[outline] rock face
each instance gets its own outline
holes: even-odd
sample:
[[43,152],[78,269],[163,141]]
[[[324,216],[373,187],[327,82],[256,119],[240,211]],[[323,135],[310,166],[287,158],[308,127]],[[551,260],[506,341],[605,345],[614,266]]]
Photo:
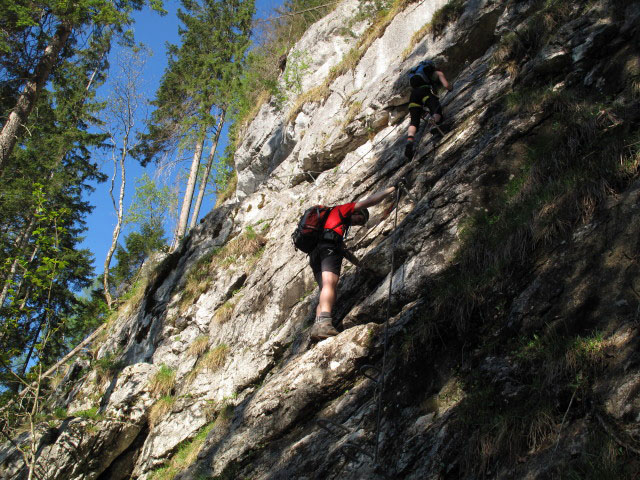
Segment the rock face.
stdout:
[[[636,478],[640,473],[640,359],[638,355],[640,194],[638,144],[640,65],[638,54],[640,3],[618,0],[597,3],[488,0],[468,1],[440,32],[413,37],[426,23],[440,21],[446,0],[406,3],[352,68],[331,82],[326,97],[306,104],[290,118],[296,95],[279,107],[274,100],[262,107],[237,151],[238,197],[215,209],[151,275],[141,300],[122,310],[98,346],[96,359],[115,358],[121,363],[107,378],[88,368],[67,381],[56,403],[67,409],[68,417],[38,435],[40,478],[55,479],[381,479]],[[317,344],[309,344],[308,333],[318,294],[306,257],[295,250],[288,239],[301,212],[309,205],[346,203],[398,182],[403,177],[407,186],[391,216],[391,200],[372,209],[370,225],[355,230],[349,244],[368,269],[344,268],[334,317],[342,333]],[[446,120],[442,139],[421,130],[412,162],[403,157],[409,89],[405,73],[423,57],[435,58],[455,88],[442,98]],[[300,81],[303,91],[317,85],[367,31],[369,20],[353,23],[350,36],[342,28],[356,13],[358,1],[348,0],[311,28],[290,54],[290,61],[313,52],[311,66]],[[9,443],[0,449],[1,478],[27,478],[20,455]],[[96,417],[78,414],[95,406]]]

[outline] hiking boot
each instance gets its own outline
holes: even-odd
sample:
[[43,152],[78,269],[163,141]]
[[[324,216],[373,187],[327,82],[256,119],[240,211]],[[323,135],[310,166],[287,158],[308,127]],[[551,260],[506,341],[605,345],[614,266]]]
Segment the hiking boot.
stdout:
[[414,154],[414,142],[408,141],[405,147],[405,149],[404,154],[407,159],[411,160]]
[[310,331],[310,336],[312,341],[319,341],[333,336],[338,335],[339,332],[333,327],[332,323],[332,319],[328,317],[321,317],[316,320]]

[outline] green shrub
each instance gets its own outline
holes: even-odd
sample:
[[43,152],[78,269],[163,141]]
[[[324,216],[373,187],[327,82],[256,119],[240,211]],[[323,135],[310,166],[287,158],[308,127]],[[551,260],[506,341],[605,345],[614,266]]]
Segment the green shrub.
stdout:
[[95,420],[100,420],[104,417],[99,413],[99,407],[93,407],[86,410],[84,410],[72,413],[71,415],[88,419]]
[[53,416],[58,419],[65,419],[68,417],[68,413],[66,409],[61,407],[57,407],[59,408],[55,408],[53,412]]

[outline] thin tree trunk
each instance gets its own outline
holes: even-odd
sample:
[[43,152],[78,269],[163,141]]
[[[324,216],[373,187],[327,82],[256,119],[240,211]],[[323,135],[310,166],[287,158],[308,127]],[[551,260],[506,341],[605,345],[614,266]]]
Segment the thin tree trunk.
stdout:
[[[22,287],[24,283],[25,278],[25,274],[28,268],[33,262],[38,252],[40,247],[36,245],[30,257],[26,267],[15,291],[16,291],[15,298],[19,298]],[[21,311],[25,309],[28,300],[31,287],[32,286],[28,285],[20,307]]]
[[43,87],[46,83],[53,67],[56,62],[72,31],[72,27],[70,23],[65,22],[58,26],[55,34],[44,51],[43,55],[35,69],[33,76],[26,84],[24,88],[0,133],[0,172],[11,153],[16,143],[18,131],[21,125],[25,124],[34,106]]
[[113,196],[113,190],[116,172],[117,170],[114,158],[114,175],[112,178],[110,193],[114,208],[117,213],[117,223],[114,229],[112,239],[112,243],[106,257],[104,265],[103,284],[105,298],[110,309],[113,301],[109,291],[108,278],[110,262],[116,249],[119,236],[123,220],[123,205],[126,181],[125,160],[128,150],[127,151],[128,139],[126,134],[120,156],[121,182],[118,204],[116,207],[116,202]]
[[16,253],[10,269],[5,279],[3,287],[0,293],[0,306],[4,305],[4,303],[8,295],[8,292],[16,273],[19,263],[20,256],[19,252],[24,248],[35,228],[36,223],[36,219],[35,215],[32,215],[27,226],[17,238],[15,244],[15,251]]
[[32,341],[31,345],[18,375],[24,378],[29,362],[30,361],[38,341],[38,338],[42,328],[42,323],[40,323],[36,331]]
[[203,177],[202,177],[200,186],[190,224],[190,228],[192,228],[196,225],[204,195],[212,167],[214,158],[222,128],[225,120],[225,112],[223,109],[220,114],[220,118],[209,155]]
[[184,197],[173,247],[175,249],[186,233],[190,210],[196,183],[198,171],[202,154],[205,138],[204,132],[202,133],[196,144],[186,189]]

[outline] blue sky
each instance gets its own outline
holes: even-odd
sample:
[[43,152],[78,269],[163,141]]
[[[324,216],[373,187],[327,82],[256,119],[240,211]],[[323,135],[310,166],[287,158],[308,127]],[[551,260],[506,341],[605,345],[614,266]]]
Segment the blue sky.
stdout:
[[[163,17],[147,8],[135,15],[134,31],[136,42],[145,44],[154,53],[147,60],[143,75],[143,89],[149,100],[153,98],[166,66],[166,42],[177,44],[179,40],[178,32],[179,22],[175,16],[180,2],[173,0],[166,0],[165,9],[169,12]],[[107,183],[95,185],[96,190],[87,197],[95,209],[87,219],[87,230],[81,247],[90,249],[94,255],[94,265],[96,273],[102,272],[105,258],[111,243],[112,234],[116,221],[116,216],[109,196]],[[144,169],[130,158],[127,167],[127,187],[125,191],[125,207],[129,205],[135,190],[135,182],[145,171],[153,177],[155,167],[151,165]],[[256,0],[256,17],[261,18],[268,16],[276,6],[281,4],[283,0]],[[95,158],[102,167],[103,172],[112,175],[112,167],[106,152],[101,153],[97,152]],[[205,216],[213,207],[216,199],[210,196],[204,199],[199,218]],[[225,130],[216,152],[222,153],[227,143]],[[108,80],[98,93],[102,97],[107,97],[110,87]],[[115,66],[119,49],[115,48],[111,54],[110,65]],[[120,234],[121,243],[129,229]],[[181,168],[186,168],[190,166],[188,161]],[[166,232],[169,237],[172,232]],[[209,149],[205,147],[205,154]],[[116,264],[113,259],[111,265]]]

